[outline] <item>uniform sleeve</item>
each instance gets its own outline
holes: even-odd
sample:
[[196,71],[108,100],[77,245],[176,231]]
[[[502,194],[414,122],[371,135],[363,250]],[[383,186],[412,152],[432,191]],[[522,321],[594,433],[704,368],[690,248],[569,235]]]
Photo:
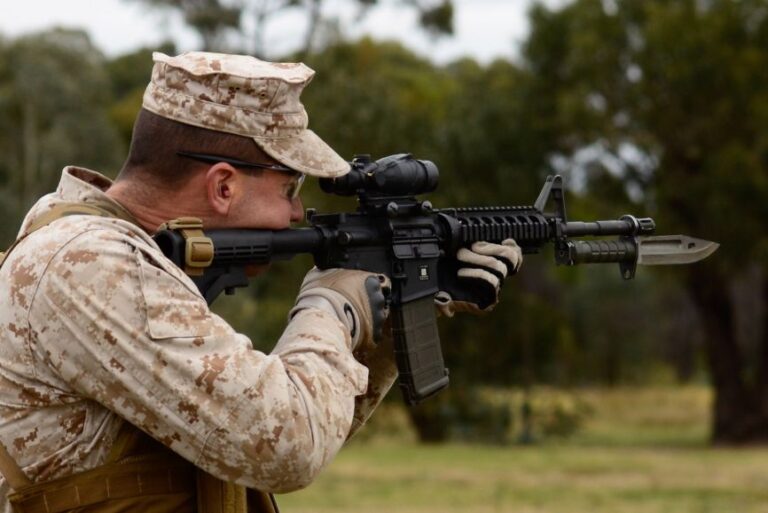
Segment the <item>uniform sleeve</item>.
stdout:
[[369,369],[368,382],[365,393],[356,397],[354,416],[349,436],[352,437],[366,422],[391,388],[398,375],[395,359],[391,327],[387,322],[383,339],[377,345],[366,345],[355,351],[355,357]]
[[296,315],[269,356],[253,349],[250,341],[213,313],[191,283],[172,263],[108,230],[87,232],[71,241],[53,258],[41,282],[29,314],[36,351],[76,392],[99,402],[216,477],[266,491],[283,492],[305,487],[334,456],[346,439],[352,422],[356,396],[366,391],[368,370],[351,355],[349,335],[336,318],[320,310],[308,309]]

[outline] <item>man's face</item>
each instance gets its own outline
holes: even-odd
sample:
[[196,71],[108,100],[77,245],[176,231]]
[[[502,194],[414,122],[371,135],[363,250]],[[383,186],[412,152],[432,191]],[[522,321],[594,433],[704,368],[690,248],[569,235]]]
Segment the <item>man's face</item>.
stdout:
[[[297,174],[292,174],[269,170],[265,170],[257,174],[243,172],[238,175],[240,182],[239,189],[241,193],[234,201],[222,227],[278,230],[290,227],[291,222],[300,222],[303,218],[303,206],[298,194],[291,194],[297,185]],[[263,265],[250,265],[246,267],[246,274],[252,278],[268,270],[269,264]]]
[[303,206],[298,194],[304,179],[305,175],[289,168],[269,157],[263,156],[258,161],[249,161],[234,157],[184,151],[177,151],[177,155],[199,161],[209,166],[205,172],[198,175],[198,183],[205,192],[209,214],[204,217],[205,226],[211,229],[233,228],[278,230],[290,227],[291,222],[301,221],[303,217]]
[[227,227],[237,228],[268,229],[276,230],[288,228],[292,222],[300,222],[303,218],[303,204],[298,196],[293,197],[292,192],[297,185],[297,181],[300,174],[269,170],[260,170],[259,172],[239,171],[235,177],[238,193],[233,199],[232,206],[225,220]]

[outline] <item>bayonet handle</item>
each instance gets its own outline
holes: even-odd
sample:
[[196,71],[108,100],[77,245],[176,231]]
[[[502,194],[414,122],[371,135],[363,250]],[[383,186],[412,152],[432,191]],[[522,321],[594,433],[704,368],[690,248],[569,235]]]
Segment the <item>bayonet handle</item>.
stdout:
[[574,241],[568,242],[568,246],[570,261],[570,265],[585,263],[631,263],[637,261],[637,244],[632,238],[626,238],[628,239],[608,240]]

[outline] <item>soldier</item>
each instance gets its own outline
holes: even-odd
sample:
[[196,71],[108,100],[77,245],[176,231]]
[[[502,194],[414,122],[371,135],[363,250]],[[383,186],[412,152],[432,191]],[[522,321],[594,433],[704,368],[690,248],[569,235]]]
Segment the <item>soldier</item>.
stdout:
[[[198,511],[208,513],[274,511],[274,501],[265,493],[291,491],[307,486],[374,409],[397,375],[387,337],[377,345],[372,336],[387,316],[383,292],[388,278],[358,271],[337,270],[308,272],[284,332],[269,356],[253,349],[250,341],[210,311],[189,277],[165,258],[150,236],[163,222],[183,216],[199,217],[206,228],[286,228],[303,217],[299,191],[305,176],[334,177],[348,173],[349,165],[307,127],[307,116],[298,96],[315,73],[303,64],[269,63],[245,56],[193,52],[174,57],[155,53],[152,77],[136,122],[128,158],[114,183],[96,172],[72,166],[65,168],[57,190],[41,199],[26,216],[17,239],[0,268],[0,474],[1,512]],[[518,269],[522,260],[519,248],[511,240],[502,245],[479,244],[459,256],[472,267],[458,271],[465,277],[483,285],[495,304],[502,278]],[[463,298],[440,297],[439,309],[444,313],[481,310],[470,292]]]

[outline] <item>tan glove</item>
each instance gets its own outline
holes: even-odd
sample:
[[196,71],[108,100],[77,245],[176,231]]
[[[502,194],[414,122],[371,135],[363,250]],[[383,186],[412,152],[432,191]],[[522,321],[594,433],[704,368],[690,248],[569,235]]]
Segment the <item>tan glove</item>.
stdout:
[[349,330],[352,341],[352,351],[362,344],[372,344],[381,338],[383,324],[389,313],[387,298],[391,287],[389,279],[385,276],[362,271],[338,269],[331,269],[323,271],[314,268],[307,273],[301,287],[294,307],[289,314],[289,319],[303,309],[313,307],[334,313],[337,317]]
[[518,272],[522,264],[523,258],[521,249],[513,239],[506,239],[500,244],[477,242],[472,245],[471,249],[461,248],[454,259],[442,259],[438,270],[440,291],[435,296],[436,309],[444,316],[451,317],[457,312],[466,312],[477,314],[491,311],[498,302],[500,289],[505,278]]

